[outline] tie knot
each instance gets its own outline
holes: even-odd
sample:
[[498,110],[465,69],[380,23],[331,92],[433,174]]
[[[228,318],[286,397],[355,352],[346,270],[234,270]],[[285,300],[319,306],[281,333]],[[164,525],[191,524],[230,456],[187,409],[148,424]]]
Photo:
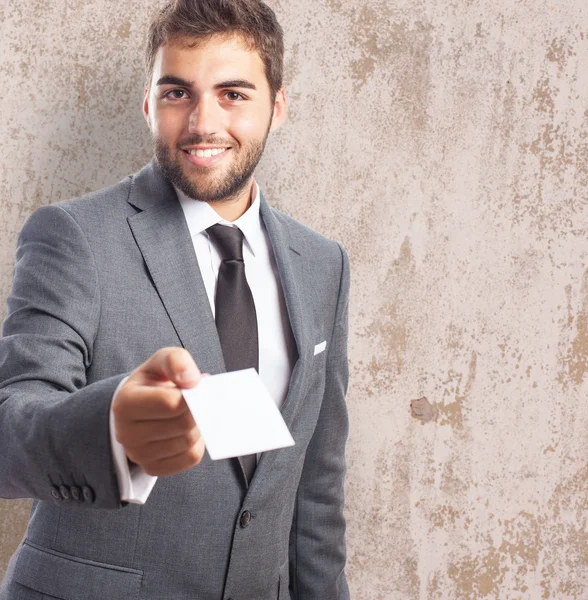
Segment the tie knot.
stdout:
[[240,229],[236,227],[232,227],[219,224],[216,224],[206,229],[206,230],[218,251],[221,256],[222,260],[243,260],[243,242],[244,236]]

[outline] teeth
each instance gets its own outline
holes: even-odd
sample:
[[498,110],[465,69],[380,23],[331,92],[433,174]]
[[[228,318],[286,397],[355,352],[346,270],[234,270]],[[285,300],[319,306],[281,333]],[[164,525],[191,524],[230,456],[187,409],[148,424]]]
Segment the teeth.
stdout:
[[192,149],[188,151],[191,155],[199,157],[210,157],[215,156],[224,152],[227,148],[218,148],[214,149],[208,149],[204,150],[198,149]]

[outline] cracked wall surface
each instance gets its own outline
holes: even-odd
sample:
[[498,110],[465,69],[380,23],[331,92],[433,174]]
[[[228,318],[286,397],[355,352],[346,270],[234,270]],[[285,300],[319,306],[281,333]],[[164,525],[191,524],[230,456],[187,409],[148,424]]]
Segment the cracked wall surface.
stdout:
[[[271,138],[256,177],[274,206],[344,244],[352,264],[349,409],[351,421],[347,479],[348,577],[355,600],[588,599],[588,4],[583,0],[456,0],[268,0],[285,28],[288,122]],[[5,299],[10,286],[17,232],[34,208],[113,183],[142,166],[150,157],[150,140],[140,112],[143,79],[141,52],[148,11],[161,1],[1,0],[0,5],[0,131],[3,146],[0,175],[0,296]],[[28,501],[0,501],[0,575],[25,531]]]

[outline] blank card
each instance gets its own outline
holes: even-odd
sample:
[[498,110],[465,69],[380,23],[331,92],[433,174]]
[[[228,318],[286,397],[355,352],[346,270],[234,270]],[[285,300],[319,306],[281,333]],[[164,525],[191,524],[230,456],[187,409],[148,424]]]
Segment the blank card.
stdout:
[[202,378],[195,388],[182,390],[183,395],[200,431],[211,459],[215,460],[264,452],[270,450],[294,445],[294,441],[286,425],[278,408],[265,387],[255,369],[247,369]]

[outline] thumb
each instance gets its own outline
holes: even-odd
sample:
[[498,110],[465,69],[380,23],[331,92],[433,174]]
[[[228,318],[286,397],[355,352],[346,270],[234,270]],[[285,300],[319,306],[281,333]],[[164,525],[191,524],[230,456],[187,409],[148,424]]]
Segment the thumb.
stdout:
[[154,353],[145,363],[139,367],[138,372],[142,377],[152,382],[171,382],[179,387],[186,388],[194,387],[200,380],[200,372],[196,364],[188,351],[183,348],[175,347],[163,348]]

